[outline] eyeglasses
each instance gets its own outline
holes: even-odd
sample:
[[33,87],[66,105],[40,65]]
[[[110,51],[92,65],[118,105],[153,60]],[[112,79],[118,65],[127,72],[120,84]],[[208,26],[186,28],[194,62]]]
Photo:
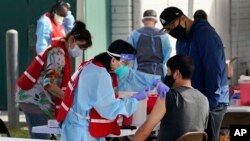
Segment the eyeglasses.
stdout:
[[179,20],[178,24],[180,24],[180,17],[177,17],[177,18],[172,21],[172,22],[165,26],[164,27],[162,31],[167,33],[171,33],[169,32],[174,29],[177,25],[176,26],[176,21]]

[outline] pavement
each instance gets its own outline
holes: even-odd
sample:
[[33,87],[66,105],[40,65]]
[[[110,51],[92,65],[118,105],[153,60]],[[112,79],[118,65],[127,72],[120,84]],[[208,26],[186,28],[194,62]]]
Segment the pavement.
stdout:
[[[0,109],[0,117],[4,122],[8,122],[8,111],[1,111]],[[25,124],[26,121],[24,113],[20,111],[19,114],[19,122],[24,122]]]

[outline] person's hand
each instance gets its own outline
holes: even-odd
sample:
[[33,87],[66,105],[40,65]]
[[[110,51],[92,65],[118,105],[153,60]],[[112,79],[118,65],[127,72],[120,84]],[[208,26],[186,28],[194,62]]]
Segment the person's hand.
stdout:
[[147,98],[148,95],[150,91],[150,89],[151,88],[147,87],[145,88],[139,92],[133,95],[132,97],[137,99],[138,101],[143,100],[146,98]]
[[163,83],[160,79],[156,79],[153,83],[153,86],[156,87],[157,91],[157,92],[162,100],[166,95],[170,88]]

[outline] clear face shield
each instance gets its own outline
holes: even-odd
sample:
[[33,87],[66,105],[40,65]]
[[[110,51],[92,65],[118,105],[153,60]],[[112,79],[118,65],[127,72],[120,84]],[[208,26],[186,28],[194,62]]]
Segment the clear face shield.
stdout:
[[122,62],[120,63],[126,66],[131,67],[131,64],[132,66],[134,59],[135,61],[135,55],[133,54],[118,54],[107,51],[108,54],[112,57],[119,57],[120,58],[119,62]]
[[135,58],[135,55],[133,54],[121,54],[120,57],[120,61],[122,61],[124,65],[129,66],[127,67],[131,67],[134,62]]

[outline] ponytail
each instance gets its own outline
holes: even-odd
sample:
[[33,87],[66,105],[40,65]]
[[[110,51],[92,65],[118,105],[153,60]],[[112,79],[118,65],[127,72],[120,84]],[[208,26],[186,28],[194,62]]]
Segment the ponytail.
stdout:
[[92,45],[92,41],[90,32],[86,29],[86,27],[85,23],[84,23],[80,21],[75,21],[73,29],[72,28],[71,32],[68,33],[66,37],[66,40],[68,40],[71,35],[74,36],[75,40],[80,41],[85,41],[87,42],[84,47],[85,48],[87,48],[91,46]]

